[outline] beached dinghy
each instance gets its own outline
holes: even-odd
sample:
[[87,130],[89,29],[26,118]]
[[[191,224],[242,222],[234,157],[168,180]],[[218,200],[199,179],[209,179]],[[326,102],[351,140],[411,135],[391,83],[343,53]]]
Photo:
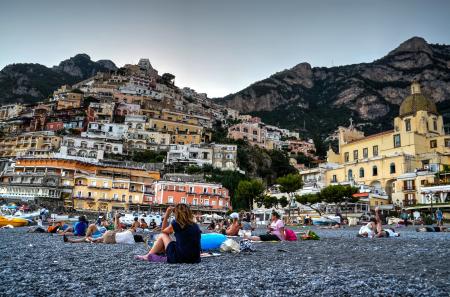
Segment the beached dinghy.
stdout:
[[6,226],[7,225],[11,225],[15,227],[20,227],[28,225],[28,220],[23,218],[11,217],[0,216],[0,227]]
[[313,225],[331,225],[338,224],[342,223],[339,221],[341,220],[339,216],[329,215],[331,216],[322,216],[318,218],[312,218]]

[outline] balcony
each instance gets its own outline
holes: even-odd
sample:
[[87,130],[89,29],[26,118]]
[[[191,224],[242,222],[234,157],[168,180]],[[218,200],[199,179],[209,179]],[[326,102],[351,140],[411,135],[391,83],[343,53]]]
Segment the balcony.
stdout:
[[94,197],[80,196],[74,196],[73,199],[83,200],[90,201],[94,201],[95,199]]
[[416,187],[413,185],[411,186],[405,186],[401,189],[404,191],[416,191]]

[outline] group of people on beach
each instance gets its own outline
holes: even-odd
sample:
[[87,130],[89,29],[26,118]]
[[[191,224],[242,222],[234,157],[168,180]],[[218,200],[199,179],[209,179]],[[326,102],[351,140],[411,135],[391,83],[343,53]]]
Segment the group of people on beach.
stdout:
[[[201,230],[189,206],[185,204],[179,204],[173,207],[168,207],[159,228],[154,220],[148,225],[144,219],[135,218],[131,226],[127,228],[120,221],[121,214],[115,213],[112,224],[101,215],[95,223],[89,224],[85,216],[80,216],[77,222],[72,227],[62,222],[56,222],[45,231],[62,235],[64,242],[73,243],[81,243],[85,242],[111,244],[133,244],[139,242],[146,242],[142,231],[150,229],[159,234],[146,255],[136,256],[136,259],[156,262],[163,258],[167,263],[197,263],[201,261]],[[247,212],[235,213],[230,214],[231,223],[223,221],[218,223],[212,222],[208,227],[208,231],[222,233],[228,237],[241,236],[244,240],[259,241],[282,241],[289,240],[291,230],[286,229],[283,221],[278,213],[274,211],[266,233],[258,235],[254,234],[255,227],[252,223],[252,214]],[[397,237],[401,235],[392,228],[383,228],[380,211],[377,207],[375,213],[375,218],[359,229],[358,236],[371,238],[382,237]]]

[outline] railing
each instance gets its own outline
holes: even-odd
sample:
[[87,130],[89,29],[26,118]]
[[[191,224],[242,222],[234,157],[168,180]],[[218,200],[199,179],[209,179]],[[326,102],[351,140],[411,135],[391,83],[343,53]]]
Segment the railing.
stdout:
[[403,189],[403,191],[415,191],[416,189],[416,187],[414,186],[404,186]]

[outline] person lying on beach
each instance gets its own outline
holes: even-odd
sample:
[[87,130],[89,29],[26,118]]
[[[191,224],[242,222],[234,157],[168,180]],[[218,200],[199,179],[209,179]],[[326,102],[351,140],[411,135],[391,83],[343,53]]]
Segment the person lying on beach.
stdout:
[[395,230],[391,228],[383,229],[382,227],[382,223],[380,211],[378,207],[375,208],[376,229],[376,234],[375,236],[379,238],[382,237],[399,237],[400,235],[399,233],[395,232]]
[[396,237],[400,236],[400,234],[395,232],[395,230],[391,228],[383,229],[382,224],[379,208],[377,208],[379,207],[375,208],[375,218],[372,218],[370,222],[366,225],[361,227],[358,234],[359,237],[366,237],[370,238],[379,237],[377,238],[386,237]]
[[284,224],[280,217],[279,213],[278,213],[274,211],[272,214],[271,220],[272,220],[271,224],[268,226],[268,230],[267,234],[263,234],[258,236],[250,236],[244,235],[244,239],[249,239],[255,241],[284,241],[285,239],[285,230]]
[[416,228],[416,231],[419,232],[449,232],[448,228],[443,226],[440,226],[432,227],[425,226],[423,227]]
[[98,228],[95,224],[90,225],[87,232],[86,231],[86,236],[80,239],[74,239],[68,238],[65,234],[63,238],[64,242],[75,243],[81,243],[85,242],[98,243],[113,244],[118,243],[129,244],[133,244],[137,242],[144,242],[142,235],[134,235],[131,230],[122,230],[120,222],[120,215],[116,213],[114,220],[114,230],[107,230],[103,227]]
[[79,216],[78,221],[71,227],[67,228],[67,229],[57,233],[64,235],[83,236],[83,238],[86,234],[87,229],[89,225],[87,220],[85,216],[83,215],[81,216]]
[[241,226],[239,222],[239,214],[237,213],[232,213],[230,216],[233,220],[232,224],[226,229],[225,234],[225,235],[230,236],[237,236],[241,227]]
[[[199,227],[194,221],[193,215],[188,205],[184,204],[179,204],[174,207],[168,207],[165,214],[162,224],[162,232],[158,238],[154,243],[150,251],[145,255],[135,257],[136,259],[150,261],[164,253],[166,254],[168,263],[198,263],[201,261],[200,254],[201,247],[200,243],[201,239],[201,231]],[[170,225],[168,223],[169,217],[173,211],[175,218]],[[170,236],[173,233],[177,241],[173,241]]]

